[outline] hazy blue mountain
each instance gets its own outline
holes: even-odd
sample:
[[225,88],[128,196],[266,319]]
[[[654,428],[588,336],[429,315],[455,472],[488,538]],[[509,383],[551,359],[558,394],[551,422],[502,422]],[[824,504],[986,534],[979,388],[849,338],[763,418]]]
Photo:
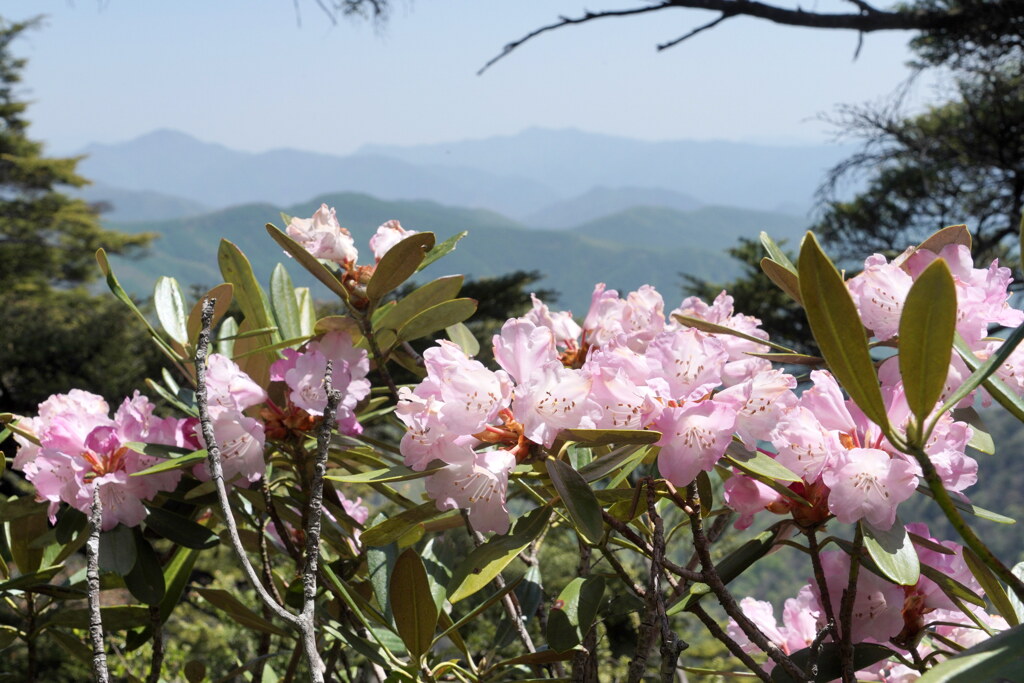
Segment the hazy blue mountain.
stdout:
[[373,258],[366,242],[379,223],[397,217],[406,228],[434,231],[440,240],[466,229],[470,233],[452,254],[430,267],[427,277],[460,272],[470,277],[496,276],[518,269],[535,269],[547,274],[538,286],[557,290],[561,295],[558,306],[585,314],[594,284],[601,281],[624,292],[650,282],[662,292],[669,307],[681,300],[679,272],[715,279],[729,278],[738,271],[735,263],[719,252],[689,245],[672,248],[625,246],[568,231],[532,230],[493,212],[450,207],[427,201],[386,201],[359,194],[344,193],[321,196],[297,205],[279,207],[268,204],[249,204],[195,217],[155,222],[110,223],[110,227],[130,232],[153,231],[161,234],[147,258],[137,261],[115,260],[115,270],[127,290],[148,297],[159,274],[174,275],[184,287],[193,284],[213,285],[221,281],[215,254],[221,236],[237,244],[248,255],[258,276],[265,284],[276,262],[290,263],[289,270],[298,283],[313,285],[316,297],[328,298],[325,288],[300,275],[301,271],[266,234],[264,224],[270,221],[282,227],[279,212],[306,217],[323,202],[336,207],[341,222],[353,232],[363,260]]
[[719,251],[735,245],[741,237],[756,239],[761,231],[766,231],[776,240],[787,239],[794,244],[809,226],[807,220],[793,215],[728,207],[710,206],[684,212],[662,207],[638,206],[593,220],[572,228],[572,232],[592,238],[614,242],[627,246],[641,242],[647,248],[674,248],[684,245],[696,245],[704,249]]
[[93,144],[81,152],[88,157],[79,165],[83,176],[127,190],[149,190],[177,196],[217,208],[257,201],[290,204],[320,193],[344,191],[363,192],[390,199],[426,199],[454,205],[478,207],[523,215],[559,199],[560,195],[532,179],[507,177],[482,170],[448,165],[418,166],[393,158],[371,155],[344,157],[286,149],[255,154],[232,150],[221,145],[202,142],[182,133],[163,129],[124,143],[105,145]]
[[657,188],[631,187],[595,187],[584,194],[551,204],[525,217],[523,222],[531,226],[543,228],[567,228],[630,208],[640,206],[664,207],[684,211],[692,210],[701,206],[702,202],[692,196],[678,192]]
[[651,142],[579,131],[532,128],[517,134],[484,139],[415,146],[367,145],[356,154],[384,155],[416,164],[436,164],[478,168],[490,172],[531,178],[566,196],[581,194],[596,186],[632,186],[665,188],[698,197],[704,203],[773,210],[787,203],[805,210],[811,205],[813,193],[827,169],[850,154],[852,147],[836,145],[774,146],[718,141],[677,141]]
[[197,215],[209,211],[210,207],[192,200],[148,190],[129,190],[101,183],[93,184],[74,190],[71,194],[82,198],[91,203],[101,203],[105,205],[104,217],[109,220],[119,221],[162,220]]

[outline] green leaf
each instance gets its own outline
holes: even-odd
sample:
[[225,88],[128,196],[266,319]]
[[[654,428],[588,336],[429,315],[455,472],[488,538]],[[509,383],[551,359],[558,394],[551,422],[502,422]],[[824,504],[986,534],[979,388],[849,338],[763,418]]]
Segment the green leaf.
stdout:
[[117,299],[126,305],[144,325],[163,353],[173,360],[179,360],[180,356],[161,336],[152,326],[147,318],[138,308],[132,299],[122,287],[113,272],[104,249],[100,248],[96,253],[96,259],[101,271],[105,277],[108,287]]
[[[370,547],[366,549],[367,574],[375,597],[385,619],[390,621],[392,614],[389,593],[389,579],[398,556],[397,545],[393,543],[383,547]],[[378,515],[377,519],[383,518],[383,515]]]
[[229,283],[221,283],[211,289],[198,300],[191,310],[187,323],[187,338],[191,344],[195,344],[202,326],[202,308],[204,300],[209,299],[215,300],[213,316],[211,322],[211,329],[216,329],[217,325],[224,317],[230,307],[233,297],[233,286]]
[[[108,632],[124,630],[144,625],[150,620],[149,608],[141,605],[116,605],[102,608],[101,615],[104,631]],[[80,629],[87,629],[89,625],[89,610],[85,608],[62,609],[53,613],[49,620],[49,624]]]
[[135,565],[137,558],[137,551],[134,533],[131,528],[123,524],[119,524],[112,529],[100,533],[99,563],[100,569],[113,572],[123,577],[130,572]]
[[980,558],[969,547],[964,547],[962,552],[964,560],[972,574],[978,581],[981,587],[999,614],[1012,626],[1018,625],[1019,621],[1016,611],[1005,590],[1000,582]]
[[429,250],[424,259],[419,265],[417,270],[422,270],[447,254],[455,250],[457,243],[468,234],[468,231],[463,231],[438,244]]
[[898,585],[911,586],[918,582],[920,575],[920,564],[917,552],[901,520],[897,519],[889,530],[880,529],[865,521],[860,522],[864,535],[864,543],[869,555],[881,573]]
[[760,266],[764,274],[777,286],[785,293],[798,303],[802,304],[802,298],[800,287],[799,279],[794,270],[789,269],[768,258],[763,258],[760,262]]
[[[441,638],[455,634],[459,630],[479,617],[479,615],[495,604],[506,595],[516,589],[521,583],[525,575],[507,582],[504,587],[492,594],[485,600],[464,615],[456,622],[447,627],[443,633],[439,634],[435,640],[440,640]],[[526,616],[526,611],[525,606],[521,604],[521,608],[524,614],[524,619]],[[500,637],[496,636],[495,641],[500,643]]]
[[[234,285],[233,294],[252,329],[265,329],[275,327],[267,296],[254,275],[250,262],[241,250],[232,242],[222,239],[218,251],[218,262],[225,281]],[[279,340],[277,336],[267,333],[267,340],[261,343],[269,344]]]
[[941,396],[949,369],[957,314],[957,297],[954,282],[948,266],[943,259],[936,259],[915,280],[906,298],[899,323],[899,366],[908,406],[917,419],[919,425],[923,425]]
[[794,473],[776,460],[760,450],[752,452],[746,450],[741,444],[733,442],[728,447],[724,455],[725,459],[745,473],[777,481],[792,482],[802,481],[800,476]]
[[145,521],[147,528],[155,532],[161,536],[181,546],[197,549],[209,549],[219,544],[219,537],[205,526],[190,519],[158,507],[151,507]]
[[562,652],[572,649],[581,643],[590,629],[600,608],[605,586],[604,578],[596,575],[585,578],[577,577],[568,584],[559,595],[554,607],[549,611],[546,633],[548,642],[552,649]]
[[156,283],[154,293],[154,305],[158,319],[166,333],[174,340],[185,347],[189,342],[186,312],[184,298],[178,283],[173,277],[161,276]]
[[420,232],[407,237],[387,251],[378,263],[374,272],[366,286],[366,296],[374,306],[385,295],[399,286],[415,273],[425,258],[427,252],[434,247],[435,241],[434,233],[429,232]]
[[398,632],[410,654],[417,660],[430,649],[437,623],[438,612],[430,591],[426,572],[421,559],[414,549],[409,548],[398,557],[391,575],[389,591],[393,614]]
[[439,511],[432,500],[404,511],[369,528],[360,535],[360,542],[367,546],[385,546],[396,541],[419,523],[447,513]]
[[500,536],[495,536],[473,550],[456,568],[448,588],[449,600],[453,604],[475,593],[485,586],[542,532],[547,525],[551,512],[549,505],[535,509],[518,519],[510,534]]
[[194,590],[210,603],[225,613],[240,625],[266,633],[291,638],[293,634],[276,626],[246,606],[226,590],[196,587]]
[[[983,519],[1002,524],[1015,524],[1016,520],[974,505],[956,498],[952,498],[952,504],[960,510]],[[917,492],[934,499],[933,495],[927,485],[918,485]]]
[[[784,519],[743,544],[720,561],[715,568],[724,583],[728,584],[769,552],[775,545],[776,541],[789,536],[792,525],[790,521]],[[671,616],[688,608],[700,601],[711,591],[706,584],[698,583],[692,585],[688,594],[667,609],[667,616]]]
[[[418,288],[397,302],[385,311],[374,323],[373,327],[375,331],[385,329],[398,330],[415,315],[426,309],[452,299],[456,297],[464,281],[464,277],[460,275],[453,275],[434,280]],[[381,311],[385,310],[382,306]]]
[[762,245],[765,249],[770,259],[774,261],[779,265],[789,270],[796,276],[796,269],[789,257],[781,248],[764,230],[759,233],[759,239]]
[[416,471],[404,466],[399,466],[345,475],[327,475],[324,479],[345,483],[364,483],[368,484],[404,481],[423,478],[443,468],[443,465],[435,467],[429,466],[422,471]]
[[986,362],[976,357],[958,333],[955,337],[954,348],[973,372],[947,400],[941,410],[946,411],[982,384],[999,404],[1020,421],[1024,421],[1024,402],[1003,382],[993,375],[1024,338],[1024,324],[1012,331]]
[[808,320],[815,340],[835,377],[860,409],[888,436],[891,432],[874,365],[871,359],[863,325],[841,275],[821,249],[813,233],[808,233],[801,248],[799,263],[800,290]]
[[1022,670],[1021,656],[1024,651],[1024,626],[1017,626],[998,634],[928,670],[918,679],[919,683],[976,683],[982,681],[1020,681]]
[[301,265],[317,279],[347,303],[349,299],[349,293],[335,275],[324,265],[290,237],[272,224],[266,223],[266,230],[277,243]]
[[18,637],[19,633],[18,629],[12,626],[2,625],[0,628],[0,649],[3,649],[11,645]]
[[[822,644],[818,652],[818,677],[814,680],[827,681],[840,679],[842,675],[842,668],[840,656],[840,645],[834,642],[828,642]],[[869,643],[859,643],[853,645],[853,661],[855,670],[865,669],[878,662],[887,659],[895,654],[893,650],[885,646]],[[793,653],[790,657],[800,670],[805,670],[810,661],[812,654],[811,648],[806,648]],[[772,683],[791,683],[793,680],[782,667],[778,666],[772,671],[771,678]]]
[[480,352],[480,345],[478,340],[464,323],[460,322],[445,328],[446,333],[449,339],[458,345],[468,357],[474,357]]
[[298,303],[293,283],[284,265],[279,262],[272,272],[270,283],[270,299],[275,323],[283,338],[288,339],[300,338],[304,336],[301,323]]
[[0,583],[0,593],[12,590],[27,590],[34,587],[47,584],[50,580],[64,569],[63,565],[56,565],[37,571],[24,574],[4,582]]
[[10,520],[9,525],[11,554],[21,574],[30,574],[39,569],[43,559],[44,549],[31,546],[32,541],[40,537],[48,531],[48,516],[44,506],[40,505],[43,509],[31,514],[20,516]]
[[149,542],[143,538],[139,528],[134,529],[137,558],[131,570],[124,575],[125,585],[134,597],[144,603],[151,605],[158,605],[164,597],[166,588],[163,574],[159,559]]
[[931,251],[937,254],[946,246],[953,244],[959,244],[965,246],[970,250],[972,247],[972,239],[969,231],[965,225],[961,224],[946,227],[939,230],[923,241],[917,248]]
[[86,665],[92,665],[92,649],[84,643],[82,638],[58,629],[51,628],[47,630],[47,635],[52,639],[69,654],[82,663]]
[[474,299],[461,298],[447,301],[424,310],[413,317],[401,327],[397,334],[397,341],[409,341],[421,338],[466,320],[476,312],[478,304]]
[[555,443],[575,442],[589,446],[618,445],[646,445],[655,443],[662,438],[661,432],[649,430],[601,429],[564,429],[558,435]]
[[602,517],[602,509],[593,491],[580,474],[566,462],[553,458],[548,458],[545,462],[551,483],[559,495],[576,529],[586,540],[595,545],[599,543],[604,535],[604,525]]
[[977,595],[968,587],[939,570],[925,564],[921,564],[921,575],[936,583],[943,592],[952,599],[968,602],[983,608],[987,608],[987,603],[985,599]]
[[130,475],[135,477],[148,475],[172,470],[190,466],[206,459],[208,455],[208,451],[204,449],[178,457],[165,459],[141,471],[135,472]]
[[690,327],[706,333],[732,336],[772,348],[787,354],[799,354],[794,350],[767,340],[756,337],[731,328],[694,317],[677,314],[673,314],[673,318],[684,326]]
[[577,470],[586,482],[595,482],[611,474],[621,467],[640,450],[646,450],[630,447],[621,447],[594,460]]
[[180,601],[191,576],[192,570],[199,555],[199,550],[181,547],[177,549],[171,559],[164,568],[163,574],[166,588],[164,597],[160,604],[160,616],[161,622],[166,622],[175,607]]
[[[522,615],[521,620],[522,627],[527,627],[530,621],[536,614],[545,597],[543,588],[542,575],[538,564],[531,565],[515,587],[515,591]],[[495,637],[495,641],[499,649],[512,643],[518,632],[506,614],[506,618],[502,620]]]

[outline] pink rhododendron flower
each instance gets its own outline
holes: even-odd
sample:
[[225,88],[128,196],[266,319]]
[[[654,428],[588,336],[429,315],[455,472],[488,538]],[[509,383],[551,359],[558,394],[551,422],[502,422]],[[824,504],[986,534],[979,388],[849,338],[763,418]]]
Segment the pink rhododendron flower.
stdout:
[[737,530],[744,530],[751,525],[756,514],[764,510],[773,504],[782,500],[782,495],[770,487],[752,478],[739,474],[733,474],[723,485],[724,498],[726,505],[740,514],[734,525]]
[[[765,636],[786,654],[792,654],[808,647],[814,642],[818,631],[818,622],[821,617],[820,609],[810,586],[804,586],[799,592],[796,598],[788,598],[785,602],[783,612],[783,624],[781,628],[776,621],[771,603],[746,597],[740,603],[743,613],[763,632]],[[727,632],[746,652],[761,652],[747,637],[734,621],[730,619]]]
[[[853,605],[852,638],[854,643],[863,642],[883,643],[900,633],[904,625],[902,611],[904,603],[904,588],[894,584],[863,568],[858,574],[855,599]],[[842,602],[842,595],[848,583],[850,559],[846,553],[839,551],[821,552],[821,563],[827,582],[830,601],[835,611]],[[819,626],[823,626],[825,611],[820,605],[821,600],[819,588],[812,583],[811,589],[818,603]]]
[[910,498],[917,488],[919,469],[903,458],[894,458],[884,451],[871,448],[854,448],[841,453],[835,466],[824,471],[821,479],[831,490],[829,497],[829,509],[841,523],[853,523],[863,518],[880,529],[889,529],[895,521],[897,505]]
[[501,328],[500,334],[493,336],[494,358],[513,380],[520,382],[528,381],[543,365],[558,360],[554,334],[550,328],[538,325],[524,318],[509,319]]
[[574,321],[570,312],[564,311],[552,313],[547,305],[531,293],[532,309],[522,317],[538,326],[546,327],[552,331],[557,346],[569,349],[575,349],[583,329]]
[[793,391],[797,386],[796,378],[780,370],[770,370],[753,374],[749,379],[732,386],[718,393],[717,398],[733,397],[741,404],[736,419],[736,433],[748,449],[756,448],[758,441],[767,439],[785,412],[795,407],[798,398]]
[[731,441],[736,420],[737,406],[733,401],[709,400],[677,407],[666,407],[654,424],[654,428],[664,434],[657,444],[661,449],[658,458],[658,468],[664,478],[677,486],[685,486],[691,483],[700,471],[710,471],[722,456]]
[[[237,411],[220,411],[215,415],[211,412],[211,420],[215,438],[220,449],[222,468],[225,482],[241,484],[249,484],[261,478],[265,470],[265,439],[263,422],[248,417]],[[207,462],[203,461],[195,466],[192,473],[202,481],[209,481],[210,475]],[[195,435],[204,449],[206,445],[201,429],[197,424]]]
[[505,371],[491,371],[478,361],[468,358],[458,345],[446,340],[440,340],[437,345],[426,350],[423,355],[431,390],[441,403],[440,414],[448,429],[455,433],[470,434],[480,431],[496,418],[499,411],[508,406],[511,395],[511,380]]
[[263,387],[258,385],[229,358],[223,355],[215,353],[209,356],[207,364],[207,387],[209,407],[212,414],[222,410],[242,411],[266,401],[267,394]]
[[337,219],[335,209],[323,204],[310,219],[292,218],[286,229],[288,235],[307,250],[313,257],[334,261],[343,265],[355,264],[359,255],[350,233],[340,225]]
[[879,340],[886,341],[897,334],[904,301],[913,283],[912,277],[896,264],[890,263],[881,254],[875,254],[865,260],[865,267],[862,272],[847,282],[847,286],[865,326],[869,328]]
[[431,475],[426,481],[426,491],[435,500],[439,510],[446,510],[464,508],[468,509],[470,521],[476,531],[504,533],[508,531],[509,525],[508,511],[505,502],[509,474],[515,466],[515,456],[505,450],[493,450],[475,454],[472,460],[451,465]]
[[417,234],[418,231],[404,229],[397,220],[390,220],[379,226],[375,234],[371,237],[369,242],[375,258],[378,262],[392,247],[413,234]]
[[150,499],[158,493],[174,489],[182,473],[175,470],[139,477],[129,476],[160,462],[159,458],[144,455],[128,447],[128,442],[141,442],[195,449],[196,443],[186,435],[185,426],[195,422],[170,418],[162,419],[152,416],[153,405],[137,392],[120,406],[113,419],[108,416],[108,406],[101,397],[77,389],[65,394],[52,396],[40,405],[38,417],[21,421],[21,426],[35,435],[40,443],[37,447],[21,437],[16,437],[21,447],[14,464],[36,488],[39,497],[50,502],[50,514],[53,521],[60,501],[89,514],[94,487],[98,486],[103,507],[102,530],[108,530],[121,523],[134,527],[143,521],[147,513],[142,501]]
[[651,383],[665,400],[683,400],[704,395],[721,384],[723,368],[728,359],[728,352],[722,343],[711,336],[692,328],[664,332],[649,344],[645,353],[651,372]]
[[303,351],[286,350],[284,357],[271,365],[271,379],[284,381],[290,389],[289,398],[291,402],[311,415],[321,416],[327,403],[324,381],[328,360],[332,361],[332,384],[343,396],[337,412],[338,431],[347,434],[358,434],[362,430],[354,414],[359,402],[369,394],[370,384],[366,377],[369,370],[369,363],[367,351],[353,347],[351,335],[344,331],[332,331],[309,343]]
[[[710,306],[697,297],[690,297],[684,300],[679,307],[670,313],[670,328],[677,328],[681,325],[673,319],[676,314],[705,320],[737,331],[753,337],[768,340],[768,334],[760,328],[761,321],[753,316],[734,313],[733,298],[723,290]],[[758,373],[771,370],[771,363],[764,359],[752,357],[749,353],[764,353],[770,350],[768,346],[735,336],[726,334],[714,334],[714,338],[721,342],[728,352],[728,361],[722,369],[723,384],[731,386],[749,379]]]
[[515,387],[512,408],[515,418],[522,423],[526,438],[549,448],[562,430],[580,426],[581,421],[588,411],[588,402],[593,380],[588,372],[566,368],[556,361],[543,366],[530,381]]

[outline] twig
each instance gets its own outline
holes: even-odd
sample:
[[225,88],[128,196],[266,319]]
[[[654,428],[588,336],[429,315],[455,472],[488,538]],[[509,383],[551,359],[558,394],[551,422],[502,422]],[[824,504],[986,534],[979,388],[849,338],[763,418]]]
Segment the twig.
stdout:
[[671,630],[660,585],[660,581],[663,575],[663,567],[665,551],[665,542],[663,521],[656,508],[656,494],[653,486],[653,482],[649,480],[647,484],[647,496],[648,514],[652,521],[653,531],[651,574],[649,593],[654,593],[654,605],[661,630],[662,639],[660,648],[661,660],[661,675],[663,683],[672,683],[679,655],[688,645]]
[[760,680],[766,683],[771,683],[771,678],[752,657],[741,648],[738,643],[727,635],[718,624],[699,604],[695,603],[690,609],[706,627],[711,635],[724,644],[730,652],[735,656]]
[[[536,649],[531,637],[523,624],[521,607],[511,590],[503,596],[502,601],[507,616],[512,623],[520,640],[529,653],[535,653]],[[483,535],[475,530],[470,521],[467,508],[460,509],[468,533],[476,546],[482,545],[484,541]],[[503,590],[506,584],[499,571],[493,580],[499,590]]]
[[656,45],[656,50],[661,51],[673,47],[702,32],[713,28],[736,14],[732,12],[723,12],[721,16],[692,30],[680,37],[670,41]]
[[[650,556],[653,552],[652,547],[626,524],[611,515],[606,511],[602,509],[602,516],[605,522],[617,532],[639,548],[644,553]],[[662,565],[665,569],[687,581],[703,582],[702,573],[679,566],[663,557]]]
[[952,525],[967,545],[1014,593],[1018,599],[1024,601],[1024,582],[1002,563],[968,525],[954,504],[942,481],[925,450],[918,449],[908,449],[920,465],[925,480],[934,498]]
[[327,402],[322,419],[317,431],[317,450],[307,510],[307,518],[305,560],[303,568],[303,606],[301,618],[305,624],[302,635],[306,656],[312,669],[316,661],[320,671],[312,672],[314,681],[322,681],[325,669],[317,649],[315,633],[315,602],[317,587],[317,570],[323,506],[323,495],[324,481],[332,431],[335,427],[337,410],[342,398],[341,392],[333,388],[332,375],[333,368],[332,361],[328,359],[324,380]]
[[810,553],[814,576],[818,587],[827,622],[835,625],[836,619],[827,583],[827,579],[824,572],[820,557],[820,547],[817,541],[815,529],[811,529],[806,532]]
[[106,657],[100,600],[100,581],[98,561],[103,511],[100,495],[100,483],[94,480],[90,516],[91,530],[86,543],[89,622],[90,637],[93,653],[92,665],[95,683],[108,683],[109,677]]
[[847,586],[843,592],[840,610],[840,628],[841,632],[840,647],[840,662],[842,669],[842,683],[855,683],[856,679],[853,661],[852,619],[856,594],[856,587],[859,574],[861,550],[863,546],[863,534],[861,525],[857,524],[851,554],[849,576]]
[[152,631],[152,652],[151,659],[150,670],[145,683],[159,683],[162,672],[162,667],[165,655],[163,639],[163,622],[161,618],[160,608],[156,605],[149,606],[150,620]]
[[830,619],[826,625],[817,633],[810,647],[810,655],[805,672],[810,681],[816,681],[819,673],[818,664],[821,646],[823,645],[825,637],[830,635],[835,639],[835,633],[836,625],[834,620]]
[[[215,484],[220,510],[229,534],[231,545],[247,579],[264,605],[274,614],[298,630],[305,644],[307,631],[313,632],[313,624],[302,617],[293,614],[277,603],[264,586],[248,557],[241,540],[231,507],[223,473],[220,450],[214,432],[209,412],[206,379],[206,362],[208,353],[215,299],[204,299],[202,311],[202,327],[197,345],[195,362],[197,387],[196,400],[204,440],[207,446],[210,477]],[[322,683],[323,664],[314,646],[313,650],[306,649],[312,680],[316,683]]]
[[780,666],[796,681],[805,681],[806,677],[801,669],[773,643],[762,632],[746,615],[736,602],[719,575],[710,554],[710,544],[704,532],[700,512],[700,501],[695,484],[690,484],[687,488],[687,504],[684,509],[690,518],[690,525],[695,547],[701,562],[703,580],[715,595],[726,612],[735,622],[752,643],[766,653],[776,664]]

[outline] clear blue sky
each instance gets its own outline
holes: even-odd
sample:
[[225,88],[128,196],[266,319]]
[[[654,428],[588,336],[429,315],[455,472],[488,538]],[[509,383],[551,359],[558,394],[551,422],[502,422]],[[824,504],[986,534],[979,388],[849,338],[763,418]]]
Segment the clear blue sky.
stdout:
[[[313,0],[298,0],[300,23],[292,0],[5,0],[1,11],[7,21],[46,13],[46,26],[16,43],[16,53],[31,59],[25,77],[33,137],[47,141],[50,152],[72,152],[91,142],[118,142],[158,128],[175,128],[205,140],[252,152],[286,146],[343,155],[368,142],[410,144],[510,134],[531,126],[568,127],[645,139],[719,139],[785,143],[824,141],[829,129],[813,118],[842,102],[864,102],[888,93],[907,76],[907,34],[867,35],[859,59],[854,61],[856,34],[779,27],[748,19],[735,19],[667,51],[657,54],[655,46],[715,17],[706,13],[679,10],[646,17],[606,20],[553,32],[527,44],[480,77],[474,72],[509,41],[561,14],[632,4],[574,0],[398,0],[390,21],[381,28],[359,19],[331,25]],[[851,5],[830,0],[811,0],[810,9],[845,9]]]

